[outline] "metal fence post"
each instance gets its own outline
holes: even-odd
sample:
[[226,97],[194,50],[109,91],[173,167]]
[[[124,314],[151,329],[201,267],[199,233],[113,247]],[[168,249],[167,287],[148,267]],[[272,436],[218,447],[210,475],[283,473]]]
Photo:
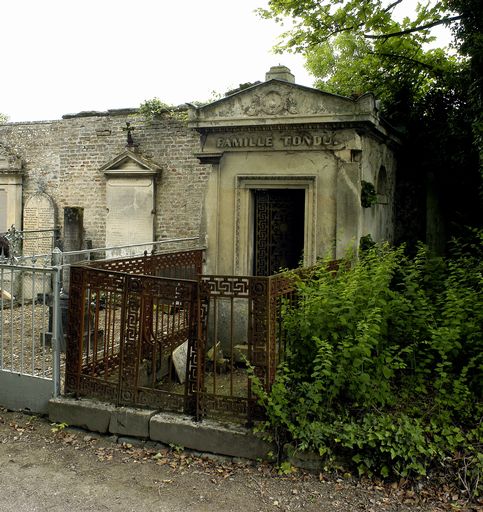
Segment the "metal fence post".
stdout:
[[52,265],[54,270],[53,279],[53,288],[52,292],[53,298],[52,304],[53,310],[52,332],[53,368],[53,394],[56,398],[60,393],[60,335],[62,332],[62,328],[60,324],[62,320],[60,308],[61,273],[62,253],[59,248],[55,248],[52,253]]

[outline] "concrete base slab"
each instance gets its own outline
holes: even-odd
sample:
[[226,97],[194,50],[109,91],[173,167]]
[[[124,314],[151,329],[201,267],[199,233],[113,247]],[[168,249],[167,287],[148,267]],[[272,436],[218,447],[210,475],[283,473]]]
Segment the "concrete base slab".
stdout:
[[11,372],[3,369],[0,373],[0,404],[5,407],[12,410],[27,410],[36,413],[45,414],[48,409],[48,402],[53,394],[53,380]]
[[145,438],[149,438],[149,421],[156,411],[123,407],[118,407],[113,410],[110,417],[109,430],[110,433],[126,436]]
[[165,413],[161,413],[152,417],[150,421],[150,439],[167,444],[174,444],[195,450],[251,459],[267,459],[272,447],[250,431],[234,425],[229,426],[210,420],[204,420],[200,422],[195,422],[189,418]]
[[246,459],[269,459],[268,453],[274,450],[272,446],[254,434],[249,430],[239,426],[223,424],[212,420],[204,420],[200,422],[195,422],[190,418],[175,414],[161,413],[156,413],[152,410],[139,409],[127,407],[119,407],[89,399],[77,399],[61,397],[49,400],[49,419],[56,423],[65,423],[70,426],[80,427],[93,432],[108,433],[125,438],[140,438],[166,445],[173,444],[201,452],[209,452],[221,455]]
[[77,426],[93,432],[107,433],[110,424],[111,414],[116,408],[112,405],[88,399],[76,399],[60,397],[49,400],[48,409],[49,417],[50,421],[57,423],[65,423],[71,426]]

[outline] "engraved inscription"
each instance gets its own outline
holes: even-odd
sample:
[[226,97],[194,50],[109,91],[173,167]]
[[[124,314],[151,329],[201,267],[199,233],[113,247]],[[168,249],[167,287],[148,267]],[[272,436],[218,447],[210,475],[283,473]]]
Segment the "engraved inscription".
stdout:
[[217,149],[263,149],[267,148],[282,149],[291,148],[308,149],[312,148],[317,149],[334,149],[342,144],[334,132],[330,131],[325,131],[313,133],[302,131],[304,132],[286,133],[272,133],[261,135],[247,135],[243,134],[239,135],[221,136],[216,137],[215,145]]
[[267,136],[265,137],[226,137],[228,138],[219,137],[216,144],[217,148],[229,148],[262,147],[273,147],[273,136]]
[[[53,230],[55,226],[54,207],[52,199],[46,193],[38,193],[28,198],[23,209],[23,225],[24,231],[49,230]],[[53,233],[45,231],[31,234],[27,233],[24,239],[23,246],[23,251],[24,255],[36,255],[50,253],[53,243]]]
[[284,147],[297,146],[335,146],[339,144],[336,140],[333,133],[326,132],[320,135],[292,135],[281,137]]
[[[153,240],[153,226],[154,192],[153,182],[151,178],[114,178],[108,180],[106,190],[107,207],[106,226],[106,242],[108,246],[122,245],[147,242]],[[129,254],[129,249],[123,249],[119,255]]]

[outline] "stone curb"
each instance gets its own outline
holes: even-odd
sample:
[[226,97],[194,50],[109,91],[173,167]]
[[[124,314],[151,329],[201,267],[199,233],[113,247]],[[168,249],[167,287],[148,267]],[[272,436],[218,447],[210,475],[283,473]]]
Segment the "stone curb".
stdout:
[[48,411],[50,421],[57,423],[65,423],[70,426],[77,426],[93,432],[107,433],[108,431],[111,418],[111,414],[116,409],[113,405],[101,403],[89,399],[77,400],[69,398],[60,397],[49,400]]
[[209,452],[226,456],[255,460],[269,458],[268,453],[274,448],[249,430],[240,426],[223,424],[212,420],[204,420],[200,422],[195,422],[190,418],[176,414],[158,413],[152,410],[120,407],[90,399],[76,399],[64,397],[58,397],[49,401],[49,418],[52,422],[61,423],[105,434],[109,433],[117,436],[139,438],[154,442],[159,442],[167,445],[171,444],[202,452]]
[[210,452],[229,456],[250,459],[267,459],[272,447],[267,443],[246,429],[232,425],[226,425],[210,420],[204,420],[200,422],[196,422],[189,418],[165,413],[160,413],[152,417],[150,421],[150,439],[167,444],[174,444],[182,447],[205,452]]
[[123,407],[114,408],[114,409],[111,413],[109,427],[109,432],[112,434],[116,434],[122,436],[128,436],[144,438],[149,438],[149,421],[156,411],[152,410],[139,409]]

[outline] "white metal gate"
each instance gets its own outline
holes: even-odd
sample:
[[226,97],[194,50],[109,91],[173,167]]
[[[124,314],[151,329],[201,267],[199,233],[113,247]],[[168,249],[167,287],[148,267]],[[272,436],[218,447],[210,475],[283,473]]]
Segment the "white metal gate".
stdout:
[[36,413],[46,413],[49,399],[58,395],[60,391],[60,348],[59,339],[60,327],[59,300],[60,273],[58,267],[42,267],[19,265],[11,263],[0,263],[0,405],[13,410],[29,410]]

